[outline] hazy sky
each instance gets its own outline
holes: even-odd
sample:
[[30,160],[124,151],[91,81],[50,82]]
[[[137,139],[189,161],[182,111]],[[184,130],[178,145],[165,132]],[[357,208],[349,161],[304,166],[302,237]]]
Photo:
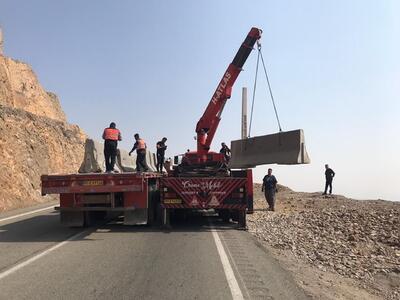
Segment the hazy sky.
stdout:
[[[272,166],[279,182],[296,190],[307,191],[322,191],[324,183],[324,164],[329,163],[337,175],[334,181],[334,192],[358,198],[378,198],[400,200],[400,137],[400,101],[400,1],[345,0],[339,1],[138,1],[39,1],[1,0],[0,5],[0,23],[4,30],[6,55],[30,63],[45,89],[57,93],[70,122],[79,124],[90,137],[100,139],[103,128],[113,120],[121,130],[124,140],[120,147],[127,149],[131,147],[134,133],[139,132],[152,148],[163,135],[168,137],[168,156],[184,152],[187,148],[195,149],[195,126],[225,70],[251,27],[255,26],[263,29],[262,44],[281,121],[284,130],[303,128],[312,164],[303,166]],[[256,51],[248,60],[234,87],[232,97],[226,107],[213,146],[218,151],[220,142],[240,138],[241,87],[247,86],[251,92],[255,70]],[[259,81],[252,135],[261,135],[278,131],[265,81]],[[256,181],[260,181],[268,166],[254,169]]]

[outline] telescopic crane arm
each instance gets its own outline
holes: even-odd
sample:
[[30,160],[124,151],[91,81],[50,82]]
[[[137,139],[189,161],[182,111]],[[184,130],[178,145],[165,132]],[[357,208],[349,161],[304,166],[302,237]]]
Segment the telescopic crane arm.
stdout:
[[243,66],[251,52],[256,42],[261,38],[262,30],[253,27],[248,34],[235,56],[231,64],[229,65],[215,91],[203,115],[198,122],[196,127],[197,139],[197,154],[206,154],[209,150],[220,121],[222,112],[227,100],[231,97],[232,86],[233,86]]

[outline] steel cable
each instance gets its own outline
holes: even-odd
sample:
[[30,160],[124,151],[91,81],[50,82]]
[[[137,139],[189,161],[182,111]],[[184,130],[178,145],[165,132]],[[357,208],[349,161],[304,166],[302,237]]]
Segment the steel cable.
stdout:
[[275,113],[276,118],[278,123],[280,133],[282,130],[278,114],[276,107],[275,102],[272,91],[269,79],[265,65],[263,57],[261,50],[261,46],[259,49],[259,53],[261,57],[261,62],[262,60],[263,67],[267,81],[268,85],[269,91],[273,105]]
[[[259,62],[260,54],[260,48],[257,49],[259,50],[258,52],[256,68],[254,84],[253,91],[252,101],[251,112],[250,118],[249,129],[248,137],[252,136],[251,135],[251,129],[252,125],[253,113],[255,99],[257,83],[258,73]],[[257,46],[260,47],[260,46],[261,45]]]

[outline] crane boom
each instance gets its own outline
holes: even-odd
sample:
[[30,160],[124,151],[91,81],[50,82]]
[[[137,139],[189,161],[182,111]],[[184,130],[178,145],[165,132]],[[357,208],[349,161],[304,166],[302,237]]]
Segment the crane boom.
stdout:
[[202,155],[207,154],[219,124],[222,112],[228,98],[230,98],[232,88],[243,66],[251,52],[256,42],[260,39],[262,31],[260,29],[253,27],[240,47],[233,60],[228,67],[216,89],[207,107],[197,124],[196,128],[197,138],[197,154]]

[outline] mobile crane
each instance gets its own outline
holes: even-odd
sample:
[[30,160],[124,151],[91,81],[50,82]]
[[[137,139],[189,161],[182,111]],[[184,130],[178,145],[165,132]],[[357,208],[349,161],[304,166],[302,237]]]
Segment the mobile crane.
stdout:
[[169,221],[169,213],[195,209],[214,209],[226,221],[231,218],[238,221],[240,226],[244,228],[246,221],[246,211],[249,203],[252,208],[253,193],[252,169],[245,170],[229,171],[223,154],[210,151],[210,147],[218,127],[224,107],[231,95],[232,88],[254,46],[261,37],[262,31],[253,26],[224,74],[203,114],[196,125],[197,143],[197,151],[188,152],[183,155],[181,161],[170,175],[161,179],[161,206],[163,210],[163,222],[166,226]]
[[219,124],[223,110],[227,101],[231,96],[232,88],[255,44],[261,38],[262,30],[253,27],[240,47],[233,60],[229,65],[217,87],[210,101],[203,114],[196,125],[197,145],[197,151],[192,152],[188,152],[183,155],[182,162],[177,169],[176,175],[181,176],[211,175],[226,163],[224,157],[221,153],[211,152],[210,147]]

